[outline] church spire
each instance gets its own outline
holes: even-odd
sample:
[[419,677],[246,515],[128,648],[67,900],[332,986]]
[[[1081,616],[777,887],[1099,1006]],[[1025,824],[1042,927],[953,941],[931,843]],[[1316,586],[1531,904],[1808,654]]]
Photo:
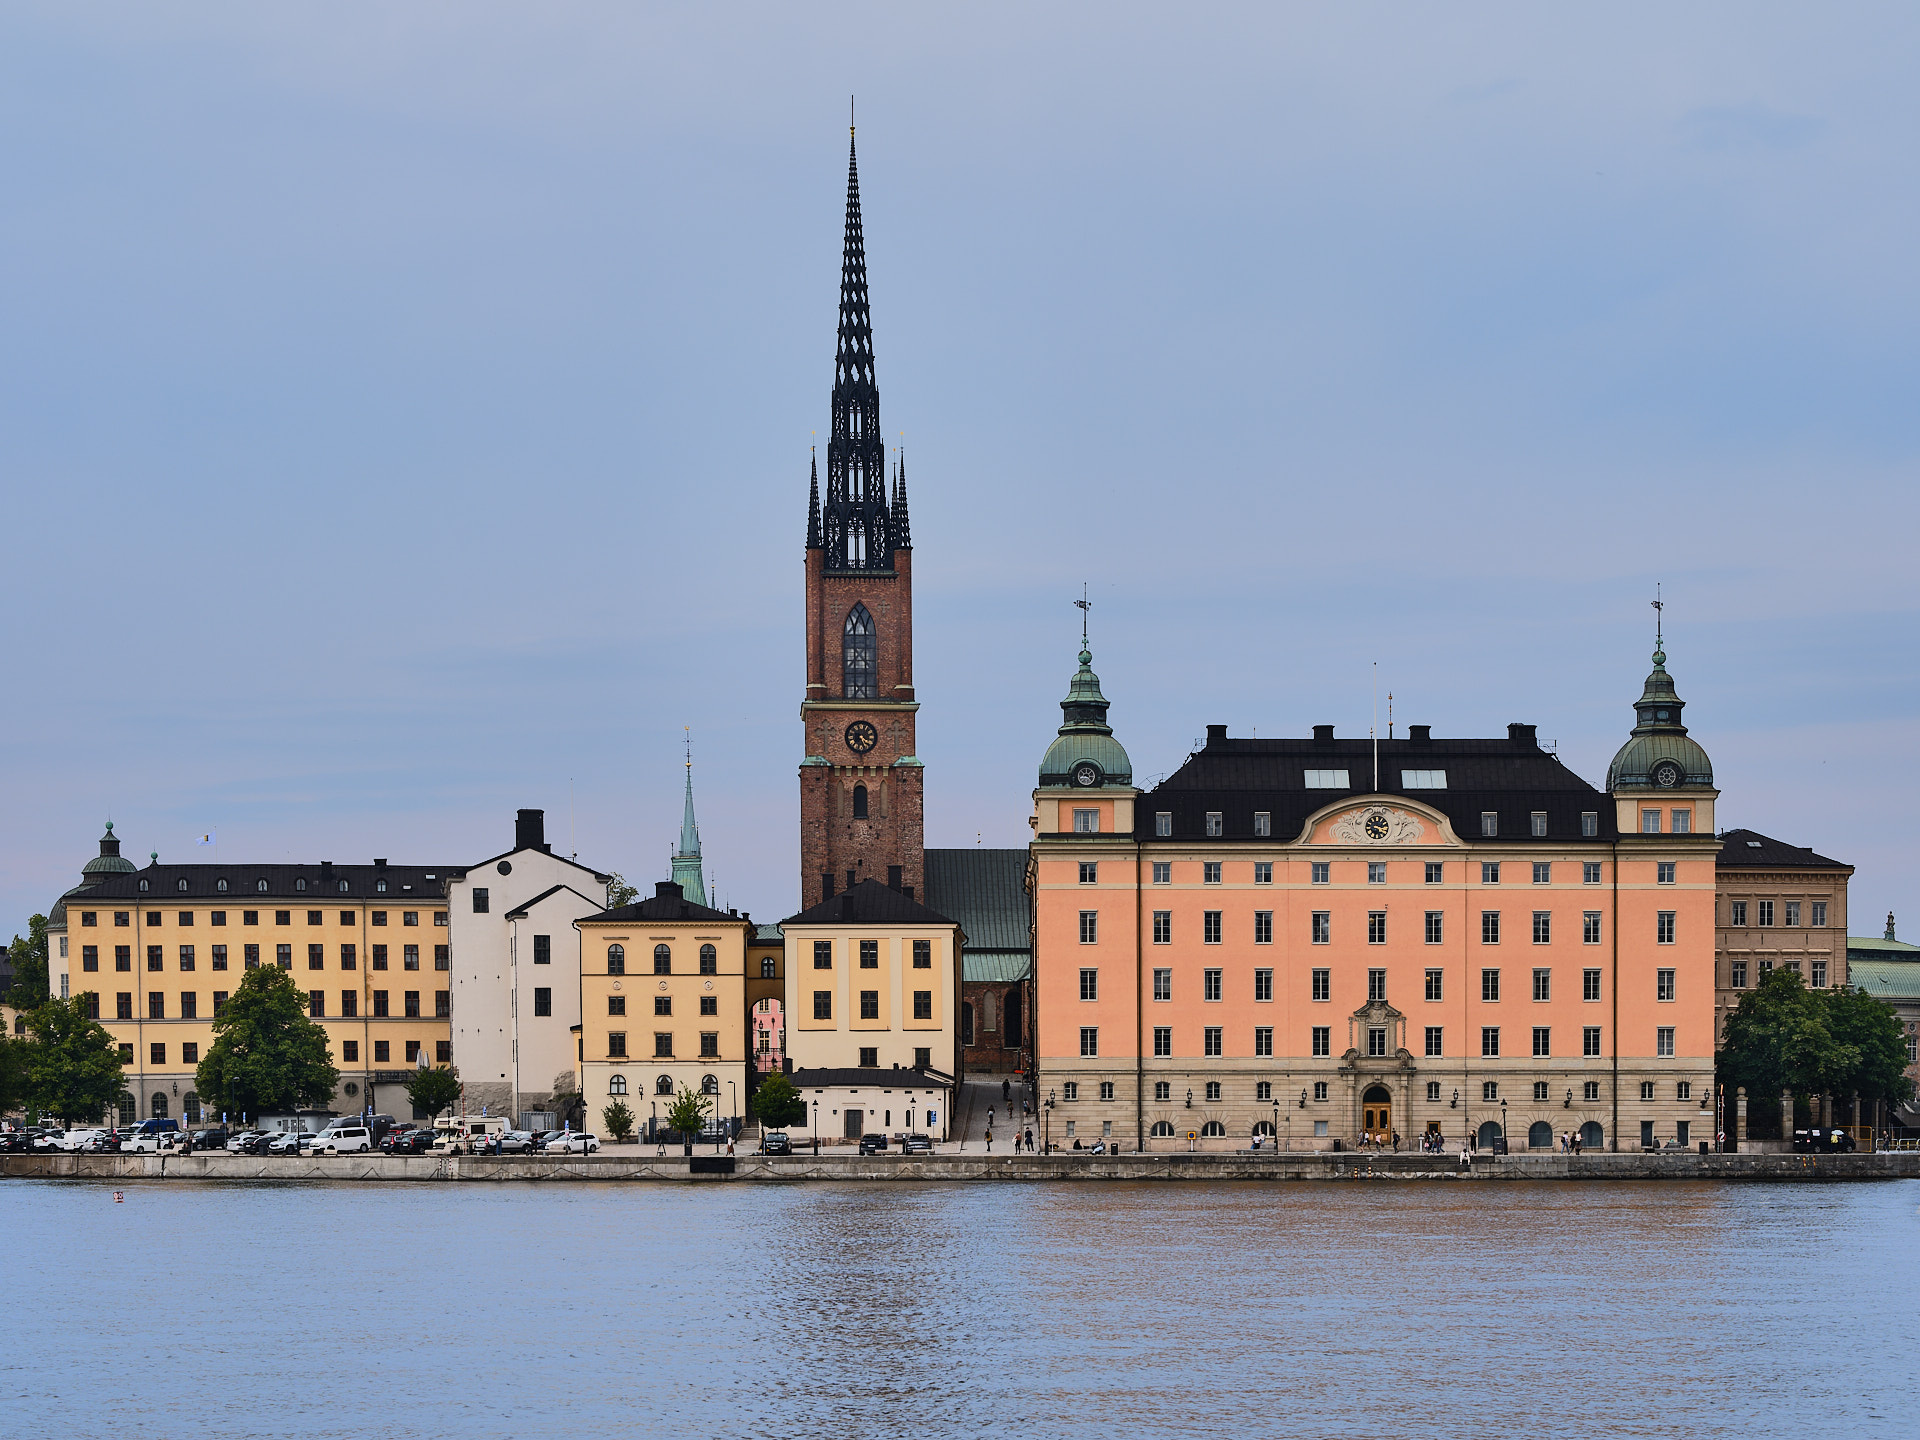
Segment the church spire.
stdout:
[[810,457],[810,493],[808,515],[807,540],[806,544],[808,549],[818,549],[822,546],[820,516],[820,508],[817,461],[817,452]]
[[678,849],[672,859],[671,879],[681,887],[684,896],[699,903],[706,903],[706,890],[703,876],[701,848],[696,820],[691,779],[690,729],[687,743],[686,772],[683,815]]
[[826,495],[821,526],[827,571],[889,571],[893,570],[883,437],[880,426],[857,163],[851,125],[843,258]]
[[896,475],[892,501],[893,543],[896,549],[911,550],[911,541],[904,467],[904,445],[897,453]]

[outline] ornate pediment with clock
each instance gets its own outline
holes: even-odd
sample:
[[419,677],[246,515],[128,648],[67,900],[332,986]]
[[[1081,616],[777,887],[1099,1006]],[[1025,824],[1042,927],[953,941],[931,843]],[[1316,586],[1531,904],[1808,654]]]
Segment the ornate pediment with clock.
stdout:
[[1407,845],[1429,840],[1432,821],[1394,805],[1376,804],[1353,809],[1335,819],[1327,831],[1328,839],[1342,843],[1372,845]]

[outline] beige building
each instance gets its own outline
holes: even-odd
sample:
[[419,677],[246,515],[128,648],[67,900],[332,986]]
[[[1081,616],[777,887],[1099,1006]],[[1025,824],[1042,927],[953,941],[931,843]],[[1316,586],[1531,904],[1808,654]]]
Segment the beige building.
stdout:
[[1715,1033],[1716,1045],[1723,1034],[1726,1015],[1739,1005],[1740,998],[1776,967],[1800,973],[1811,989],[1845,985],[1848,981],[1847,890],[1853,866],[1745,829],[1724,831],[1716,864],[1717,881]]
[[807,1101],[821,1140],[856,1139],[865,1131],[920,1131],[945,1139],[949,1122],[947,1099],[961,1078],[958,1033],[962,933],[959,925],[890,887],[869,879],[783,922],[788,1051],[793,1082]]
[[747,966],[749,949],[761,956],[751,919],[689,901],[675,882],[662,881],[653,897],[577,920],[581,960],[578,1089],[586,1105],[583,1128],[605,1134],[604,1107],[621,1100],[636,1117],[636,1130],[644,1136],[661,1126],[677,1091],[686,1087],[710,1097],[712,1118],[723,1121],[742,1115],[748,1098]]

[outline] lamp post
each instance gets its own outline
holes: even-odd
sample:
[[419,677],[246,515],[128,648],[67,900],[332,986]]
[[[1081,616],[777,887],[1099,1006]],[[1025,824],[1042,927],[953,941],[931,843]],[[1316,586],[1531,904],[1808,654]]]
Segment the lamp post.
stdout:
[[730,1102],[732,1113],[732,1128],[734,1133],[729,1135],[729,1144],[731,1145],[738,1131],[740,1118],[737,1097],[737,1083],[730,1079],[728,1083],[730,1092]]
[[1050,1153],[1051,1149],[1050,1138],[1050,1115],[1055,1103],[1055,1091],[1050,1088],[1046,1103],[1046,1113],[1043,1117],[1043,1153]]
[[1274,1121],[1273,1126],[1272,1138],[1277,1148],[1279,1138],[1279,1104],[1276,1098],[1273,1102]]
[[1507,1124],[1507,1099],[1503,1096],[1500,1102],[1501,1123],[1500,1128],[1501,1132],[1500,1139],[1504,1147],[1505,1153],[1510,1153],[1511,1147]]
[[817,1099],[812,1102],[812,1137],[813,1153],[817,1157],[819,1152],[818,1133],[818,1113],[819,1103]]

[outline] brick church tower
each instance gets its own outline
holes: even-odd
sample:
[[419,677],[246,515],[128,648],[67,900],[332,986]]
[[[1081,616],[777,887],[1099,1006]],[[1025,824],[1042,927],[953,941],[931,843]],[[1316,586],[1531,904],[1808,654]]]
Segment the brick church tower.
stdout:
[[917,896],[923,895],[923,768],[916,754],[912,646],[911,549],[903,459],[889,488],[875,374],[856,159],[851,138],[836,366],[824,504],[815,461],[809,500],[806,548],[806,691],[802,707],[805,753],[801,766],[801,902],[808,906],[869,878]]

